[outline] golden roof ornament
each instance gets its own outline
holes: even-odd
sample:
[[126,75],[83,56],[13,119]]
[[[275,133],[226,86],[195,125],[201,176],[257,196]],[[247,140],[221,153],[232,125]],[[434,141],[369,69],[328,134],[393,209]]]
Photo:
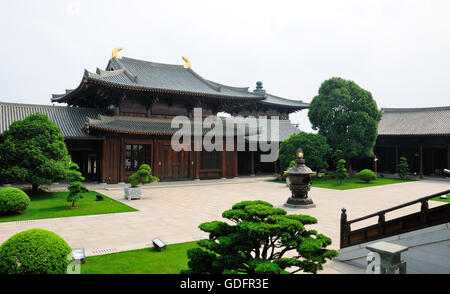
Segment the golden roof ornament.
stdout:
[[185,62],[184,68],[189,69],[191,66],[191,61],[187,58],[183,56],[182,57],[182,58]]
[[122,59],[122,56],[121,56],[117,53],[123,49],[123,47],[116,47],[112,52],[112,58]]

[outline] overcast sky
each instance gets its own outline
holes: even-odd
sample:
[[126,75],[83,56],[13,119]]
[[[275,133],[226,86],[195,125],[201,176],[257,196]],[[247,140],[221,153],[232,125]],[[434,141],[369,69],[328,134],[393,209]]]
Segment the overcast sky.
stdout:
[[[268,92],[286,98],[310,102],[324,80],[334,76],[352,80],[371,92],[379,107],[428,107],[450,105],[450,1],[399,1],[340,1],[336,0],[324,1],[231,1],[113,1],[86,0],[24,1],[19,0],[2,2],[0,22],[1,41],[0,52],[1,59],[0,74],[1,86],[0,101],[42,104],[50,104],[51,94],[74,88],[80,83],[84,68],[93,71],[98,67],[104,70],[114,47],[123,46],[122,56],[170,64],[183,64],[182,54],[192,61],[192,69],[207,79],[234,86],[255,88],[255,81],[261,80]],[[305,110],[290,116],[292,121],[300,124],[301,129],[311,131]]]

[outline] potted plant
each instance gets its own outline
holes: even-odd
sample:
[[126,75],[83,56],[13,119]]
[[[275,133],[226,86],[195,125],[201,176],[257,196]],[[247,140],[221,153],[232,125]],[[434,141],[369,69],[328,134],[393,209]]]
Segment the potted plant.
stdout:
[[134,174],[129,177],[130,183],[130,187],[125,187],[124,190],[125,195],[124,198],[130,200],[137,199],[141,199],[142,192],[140,186],[138,185],[159,181],[159,178],[155,177],[156,176],[151,175],[151,167],[147,164],[142,164],[139,168]]

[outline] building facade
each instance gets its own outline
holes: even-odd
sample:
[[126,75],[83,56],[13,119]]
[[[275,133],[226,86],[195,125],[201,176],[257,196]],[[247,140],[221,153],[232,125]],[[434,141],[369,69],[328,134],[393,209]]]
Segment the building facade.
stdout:
[[[108,183],[127,182],[130,175],[134,173],[141,164],[146,163],[151,166],[154,174],[162,180],[174,180],[232,178],[242,174],[254,174],[258,172],[274,172],[279,168],[277,162],[260,162],[260,156],[263,152],[259,147],[254,151],[237,151],[237,141],[240,136],[245,137],[245,144],[251,145],[252,140],[257,140],[262,128],[247,130],[243,134],[237,131],[229,132],[224,128],[223,139],[234,140],[234,147],[220,151],[195,150],[194,142],[196,137],[204,138],[208,131],[208,127],[198,131],[192,129],[190,143],[181,142],[182,150],[177,152],[172,148],[171,137],[181,129],[171,126],[172,119],[178,116],[185,116],[195,124],[195,111],[200,109],[202,118],[211,116],[222,121],[225,126],[227,121],[250,116],[261,119],[265,117],[276,117],[280,119],[278,125],[279,137],[275,139],[279,143],[300,130],[289,121],[289,114],[307,108],[309,104],[272,95],[264,90],[260,81],[255,89],[234,87],[206,80],[191,69],[188,59],[184,65],[174,65],[150,62],[119,56],[115,51],[105,70],[98,69],[95,73],[85,71],[80,84],[74,90],[67,90],[64,94],[52,96],[52,102],[66,104],[62,106],[30,105],[13,103],[0,103],[0,132],[5,131],[13,121],[21,119],[33,113],[41,113],[46,115],[60,127],[73,161],[79,165],[84,176],[90,180]],[[229,113],[231,117],[216,116],[221,112]],[[268,129],[273,122],[268,118]]]
[[378,127],[378,136],[374,152],[377,160],[374,158],[369,158],[358,161],[356,168],[358,169],[367,168],[374,169],[376,163],[376,171],[383,173],[398,173],[399,158],[404,156],[407,160],[411,174],[422,175],[443,175],[443,169],[450,169],[450,107],[433,107],[429,108],[382,108],[382,117]]

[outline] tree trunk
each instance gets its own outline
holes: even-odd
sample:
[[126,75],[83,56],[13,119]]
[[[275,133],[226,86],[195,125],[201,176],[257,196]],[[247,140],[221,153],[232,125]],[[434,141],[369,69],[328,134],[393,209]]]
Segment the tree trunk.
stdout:
[[352,176],[353,173],[351,164],[351,160],[349,159],[347,162],[347,173],[350,175],[348,176]]

